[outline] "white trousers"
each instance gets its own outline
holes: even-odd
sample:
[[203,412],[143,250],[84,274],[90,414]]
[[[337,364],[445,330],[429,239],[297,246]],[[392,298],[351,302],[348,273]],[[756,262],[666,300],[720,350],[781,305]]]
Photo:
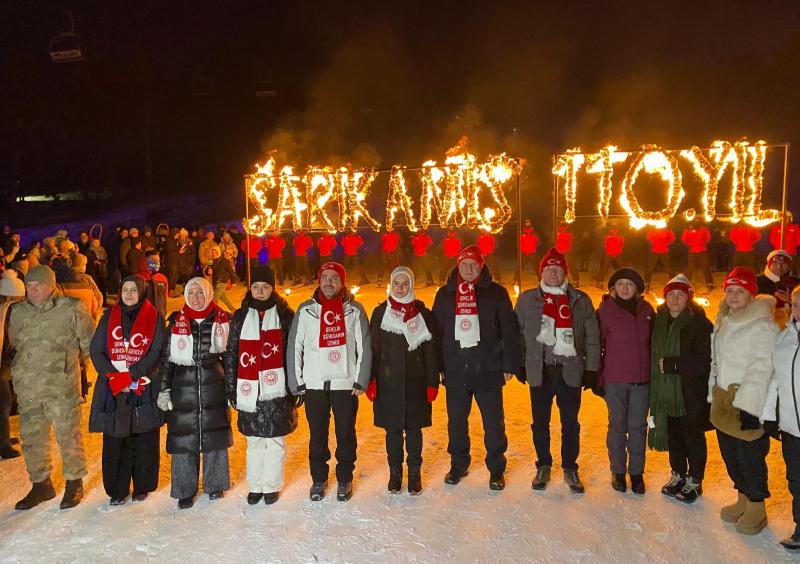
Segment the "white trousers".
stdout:
[[253,493],[268,493],[279,492],[283,485],[283,475],[285,455],[285,437],[265,438],[247,436],[246,479],[248,483],[248,492]]

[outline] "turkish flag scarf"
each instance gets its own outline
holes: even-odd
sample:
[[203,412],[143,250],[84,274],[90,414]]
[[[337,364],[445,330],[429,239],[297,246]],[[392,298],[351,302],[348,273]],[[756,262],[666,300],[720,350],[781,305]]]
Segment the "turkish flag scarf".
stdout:
[[286,397],[286,383],[284,366],[283,335],[276,305],[261,313],[253,308],[249,308],[243,324],[239,342],[239,351],[237,379],[237,410],[252,413],[256,412],[256,402]]
[[148,383],[150,379],[142,378],[133,383],[128,368],[145,356],[151,346],[155,331],[155,325],[158,315],[156,309],[150,304],[149,300],[144,300],[141,305],[131,329],[129,342],[124,339],[122,324],[122,312],[119,303],[113,306],[109,318],[107,337],[107,344],[109,359],[118,372],[106,374],[112,392],[115,396],[127,386],[138,395],[141,395],[143,386]]
[[[193,356],[193,337],[191,327],[191,320],[201,322],[214,313],[214,321],[212,326],[211,345],[208,352],[212,354],[221,354],[226,351],[229,331],[229,315],[212,301],[206,309],[200,312],[193,310],[186,304],[178,312],[174,322],[171,336],[169,361],[175,364],[186,366],[191,366],[195,364]],[[201,356],[204,351],[200,351]]]
[[569,298],[566,292],[566,284],[562,287],[554,287],[541,283],[540,285],[543,295],[543,306],[540,332],[536,340],[553,348],[553,353],[558,356],[576,356],[576,350],[574,344],[572,321],[572,315]]
[[459,273],[457,279],[455,314],[455,338],[460,344],[460,348],[468,348],[476,346],[480,341],[480,328],[478,312],[477,296],[474,284],[464,281]]
[[344,317],[343,292],[329,300],[320,290],[316,295],[321,307],[319,333],[319,346],[321,354],[321,365],[323,372],[322,376],[324,380],[346,377],[347,373],[346,327]]

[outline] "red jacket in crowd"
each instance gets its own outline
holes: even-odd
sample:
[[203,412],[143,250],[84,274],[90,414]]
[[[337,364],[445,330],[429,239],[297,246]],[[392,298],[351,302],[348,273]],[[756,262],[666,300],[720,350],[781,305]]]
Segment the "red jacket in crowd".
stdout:
[[689,247],[689,253],[695,253],[703,252],[707,251],[707,245],[711,239],[710,231],[704,225],[696,228],[690,227],[684,230],[682,234],[681,241]]
[[573,241],[573,235],[568,231],[569,227],[566,225],[562,225],[558,227],[558,232],[556,236],[556,249],[559,253],[563,254],[570,253]]
[[383,234],[381,238],[381,244],[382,252],[387,253],[391,253],[397,250],[400,238],[399,234],[395,231],[391,231]]
[[484,233],[477,238],[477,245],[481,250],[484,256],[488,255],[493,253],[495,248],[495,237],[488,233]]
[[538,246],[538,237],[532,228],[524,228],[520,240],[520,247],[522,254],[529,255],[535,253]]
[[347,256],[353,256],[357,255],[358,250],[364,243],[363,238],[359,235],[355,233],[349,233],[342,238],[342,245],[344,249],[344,254]]
[[313,247],[314,244],[312,238],[308,235],[304,233],[299,233],[293,238],[292,242],[295,252],[295,256],[307,256],[307,252],[309,248]]
[[276,235],[272,235],[266,239],[265,246],[266,246],[270,260],[282,258],[282,253],[286,245],[286,242],[283,237]]
[[452,258],[456,258],[461,251],[462,243],[455,234],[448,234],[445,238],[442,243],[445,257]]
[[781,226],[779,222],[777,225],[772,228],[770,235],[770,242],[774,249],[783,249],[793,255],[797,255],[797,247],[800,246],[800,228],[797,224],[793,223],[785,225],[785,229],[783,241],[783,245],[780,245],[780,236]]
[[740,224],[731,228],[729,235],[729,239],[734,245],[736,251],[741,252],[751,252],[755,243],[760,239],[761,235],[758,229],[752,226],[745,224]]
[[426,256],[428,247],[433,244],[432,238],[425,232],[421,232],[414,235],[411,240],[411,244],[413,248],[414,255],[418,257]]
[[336,240],[332,235],[328,233],[324,233],[317,241],[317,246],[321,257],[330,257],[333,251],[338,244]]
[[263,241],[261,238],[254,235],[249,235],[241,241],[240,248],[242,252],[247,252],[248,238],[250,242],[249,245],[249,253],[248,258],[253,259],[257,259],[260,251],[263,247]]
[[606,254],[612,257],[618,256],[622,253],[624,245],[624,238],[620,235],[618,235],[617,229],[610,229],[609,234],[605,239],[604,245]]
[[654,254],[664,254],[669,252],[668,246],[675,241],[674,232],[668,228],[657,228],[648,232],[647,237],[648,242],[651,244],[651,252]]

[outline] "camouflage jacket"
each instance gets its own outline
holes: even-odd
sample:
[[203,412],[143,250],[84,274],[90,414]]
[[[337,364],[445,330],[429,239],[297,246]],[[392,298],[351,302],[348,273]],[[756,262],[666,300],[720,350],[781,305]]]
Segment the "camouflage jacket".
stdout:
[[11,368],[14,387],[20,402],[44,399],[65,399],[79,396],[80,370],[80,361],[88,357],[90,344],[94,331],[93,320],[80,300],[59,295],[56,291],[42,306],[35,306],[28,300],[15,304],[11,310],[8,331],[9,343],[16,352]]

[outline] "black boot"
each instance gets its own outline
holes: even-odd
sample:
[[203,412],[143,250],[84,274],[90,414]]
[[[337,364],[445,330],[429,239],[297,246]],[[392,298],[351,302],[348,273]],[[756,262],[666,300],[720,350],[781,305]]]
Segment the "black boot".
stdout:
[[635,474],[637,475],[630,474],[631,490],[634,494],[643,495],[646,490],[645,485],[642,474]]
[[53,499],[56,495],[55,490],[49,477],[47,479],[33,484],[31,489],[27,495],[21,500],[16,503],[15,508],[17,510],[28,510],[47,500]]
[[223,491],[216,491],[215,492],[211,492],[208,496],[209,500],[216,500],[221,499],[225,496]]
[[502,491],[505,487],[505,482],[504,475],[501,471],[500,473],[490,475],[490,479],[489,484],[490,490],[497,491]]
[[194,503],[194,496],[190,497],[179,499],[178,504],[178,508],[181,509],[188,509],[192,507]]
[[348,501],[352,496],[353,489],[352,486],[352,481],[348,482],[339,482],[337,486],[337,501]]
[[79,504],[83,497],[84,493],[82,479],[68,480],[66,482],[64,496],[60,504],[60,509],[66,509],[74,507]]
[[309,495],[311,501],[320,501],[324,498],[327,485],[327,481],[322,481],[318,482],[313,482]]
[[446,484],[452,485],[456,485],[460,482],[462,478],[468,475],[468,470],[460,470],[452,467],[446,475],[444,480]]
[[670,479],[662,488],[661,493],[667,496],[671,497],[675,497],[677,493],[681,491],[685,484],[685,480],[678,472],[672,471]]
[[0,447],[0,458],[5,459],[10,459],[20,457],[21,453],[10,445],[11,444],[7,444]]
[[408,490],[409,494],[413,495],[417,495],[421,494],[422,490],[422,486],[420,468],[418,467],[409,467],[408,472]]
[[269,493],[265,493],[263,496],[264,504],[269,505],[274,504],[278,500],[280,496],[280,492],[273,492]]
[[626,492],[627,488],[626,475],[618,473],[612,473],[612,479],[611,484],[613,489],[617,491],[622,493]]
[[701,481],[694,480],[690,475],[685,481],[685,483],[681,490],[675,495],[676,499],[684,503],[693,503],[698,497],[702,495],[702,485]]
[[247,497],[247,503],[250,505],[254,505],[260,502],[262,498],[263,494],[262,493],[258,493],[250,492]]
[[402,476],[403,476],[401,468],[390,467],[390,475],[387,487],[389,493],[394,494],[399,494],[401,490],[402,484]]

